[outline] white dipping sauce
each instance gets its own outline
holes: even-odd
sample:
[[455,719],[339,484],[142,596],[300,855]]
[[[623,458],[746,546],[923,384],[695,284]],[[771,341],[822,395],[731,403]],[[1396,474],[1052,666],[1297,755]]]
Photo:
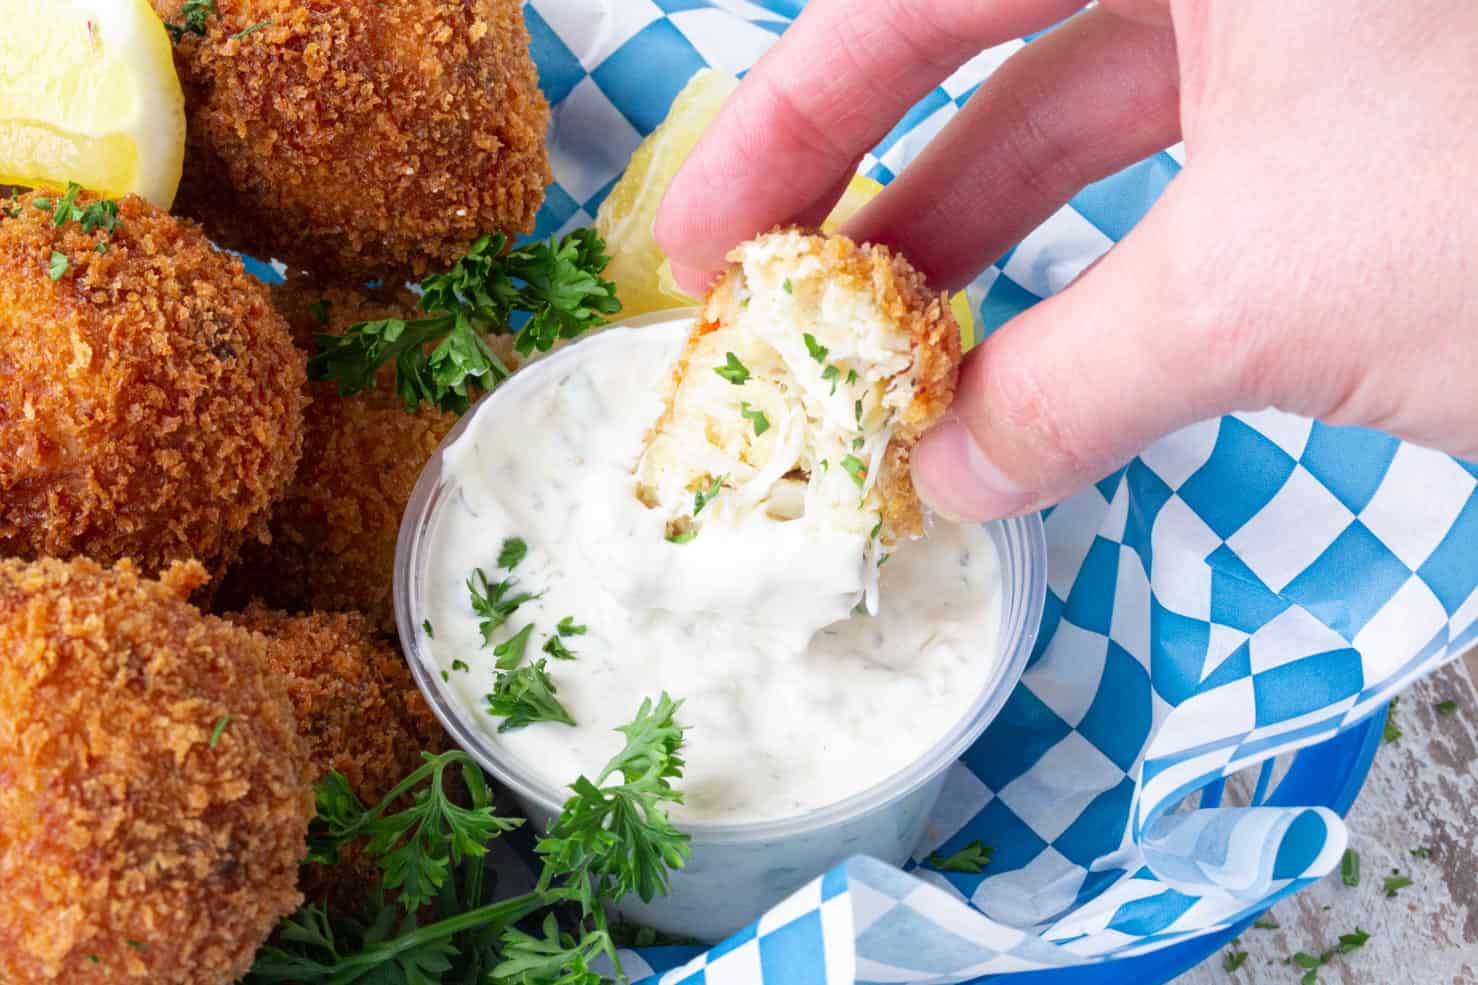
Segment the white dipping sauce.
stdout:
[[[666,692],[685,701],[677,719],[686,726],[684,804],[672,811],[675,820],[749,821],[793,816],[858,794],[914,763],[958,725],[991,680],[999,660],[1001,573],[988,533],[979,525],[936,524],[926,539],[900,543],[881,571],[879,613],[832,620],[795,593],[812,584],[824,596],[854,584],[855,572],[837,569],[840,546],[807,550],[818,534],[800,521],[772,522],[752,537],[703,535],[685,545],[667,542],[660,521],[633,496],[633,471],[646,433],[660,412],[670,369],[691,323],[684,319],[639,329],[613,329],[579,343],[551,363],[533,363],[478,409],[443,458],[443,479],[450,487],[428,534],[423,613],[435,636],[420,641],[453,703],[523,772],[547,785],[554,800],[580,774],[594,778],[625,740],[613,730],[631,720],[643,699]],[[563,639],[578,659],[547,661],[558,698],[579,725],[541,722],[501,734],[485,703],[496,676],[492,646],[484,647],[465,581],[476,567],[497,581],[499,548],[511,536],[525,540],[529,553],[513,573],[520,591],[541,592],[496,633],[494,645],[533,622],[526,660],[533,661],[562,618],[587,626],[587,634]]]

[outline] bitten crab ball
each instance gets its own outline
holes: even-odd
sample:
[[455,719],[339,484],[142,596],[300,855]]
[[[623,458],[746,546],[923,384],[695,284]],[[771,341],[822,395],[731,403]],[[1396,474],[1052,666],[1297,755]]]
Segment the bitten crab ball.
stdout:
[[304,367],[283,320],[272,309],[267,289],[248,275],[239,260],[216,249],[193,223],[179,220],[134,197],[114,205],[75,195],[32,194],[5,201],[0,209],[0,554],[25,558],[87,556],[106,563],[130,557],[151,573],[176,560],[197,559],[214,569],[234,555],[243,541],[265,534],[268,507],[285,487],[297,463],[301,445]]
[[267,639],[196,610],[183,599],[207,577],[198,564],[171,566],[158,581],[146,579],[126,560],[110,570],[86,560],[0,561],[0,880],[6,901],[0,909],[0,981],[11,983],[147,983],[151,985],[225,985],[238,980],[273,927],[298,904],[298,866],[314,804],[304,754],[284,685],[268,668]]
[[[396,542],[402,515],[421,471],[458,417],[424,404],[412,412],[394,391],[395,365],[385,365],[374,389],[343,397],[330,381],[310,385],[303,458],[295,477],[270,518],[270,542],[250,544],[227,576],[221,595],[222,603],[239,606],[256,597],[272,607],[296,612],[322,610],[363,612],[380,631],[394,632],[392,581]],[[420,317],[416,296],[405,290],[373,293],[324,287],[296,273],[272,291],[274,302],[289,324],[298,345],[311,352],[315,333],[341,334],[357,323],[379,319]],[[510,368],[518,364],[508,336],[489,338],[488,342]]]
[[186,20],[180,0],[150,0],[163,21],[177,26],[176,61],[186,97],[188,137],[185,171],[175,208],[202,221],[213,237],[234,248],[356,284],[375,277],[390,282],[452,263],[479,234],[529,232],[550,176],[544,142],[549,107],[540,91],[519,0],[310,0],[217,0],[213,12]]

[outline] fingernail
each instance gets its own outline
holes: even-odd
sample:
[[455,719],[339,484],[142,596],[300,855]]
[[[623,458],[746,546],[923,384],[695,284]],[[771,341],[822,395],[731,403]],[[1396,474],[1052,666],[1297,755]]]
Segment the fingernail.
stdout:
[[1027,512],[1035,500],[1035,494],[1013,481],[986,456],[967,427],[953,415],[948,416],[922,437],[912,453],[912,473],[915,487],[923,503],[939,515],[954,522],[985,521]]

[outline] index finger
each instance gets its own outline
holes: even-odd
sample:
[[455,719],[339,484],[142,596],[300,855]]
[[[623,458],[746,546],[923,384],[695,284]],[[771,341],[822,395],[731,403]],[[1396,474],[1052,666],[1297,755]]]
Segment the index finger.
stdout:
[[1083,6],[1083,0],[814,0],[747,76],[676,176],[659,212],[654,231],[675,268],[710,273],[722,267],[724,255],[734,244],[812,211],[849,176],[857,158],[880,141],[909,108],[960,65],[982,49],[1054,24]]

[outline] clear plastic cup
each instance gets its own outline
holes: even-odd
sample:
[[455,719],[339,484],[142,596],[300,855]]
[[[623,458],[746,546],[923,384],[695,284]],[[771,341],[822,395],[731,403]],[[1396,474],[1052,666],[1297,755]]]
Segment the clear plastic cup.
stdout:
[[[896,865],[911,857],[940,795],[946,770],[982,733],[1001,708],[1023,672],[1038,631],[1045,594],[1047,555],[1041,519],[1033,515],[985,525],[997,553],[1003,584],[999,643],[1002,659],[968,711],[944,737],[907,768],[864,791],[828,806],[785,818],[746,822],[684,821],[678,826],[690,836],[692,856],[687,866],[673,874],[670,893],[647,904],[632,896],[617,908],[624,917],[665,932],[714,942],[744,927],[766,909],[834,865],[854,855],[868,855]],[[537,831],[546,830],[569,793],[531,775],[494,745],[464,706],[445,690],[420,628],[423,618],[421,598],[430,552],[425,550],[440,506],[454,489],[442,475],[442,452],[460,435],[475,413],[490,412],[499,395],[495,391],[465,415],[427,464],[413,492],[399,531],[394,576],[395,610],[401,642],[415,680],[450,736],[515,797]],[[620,324],[634,328],[683,316],[682,311],[667,311],[632,319]],[[550,365],[561,358],[557,353],[545,358]]]

